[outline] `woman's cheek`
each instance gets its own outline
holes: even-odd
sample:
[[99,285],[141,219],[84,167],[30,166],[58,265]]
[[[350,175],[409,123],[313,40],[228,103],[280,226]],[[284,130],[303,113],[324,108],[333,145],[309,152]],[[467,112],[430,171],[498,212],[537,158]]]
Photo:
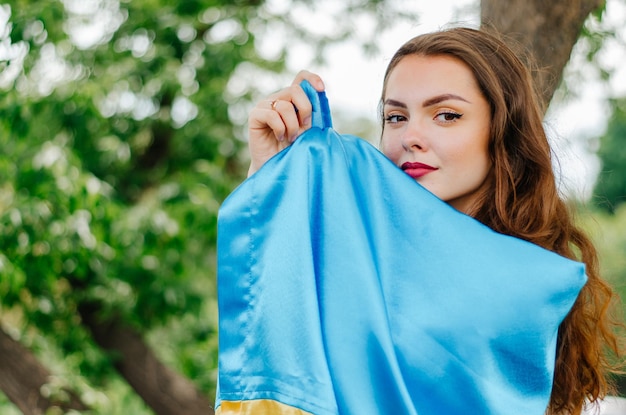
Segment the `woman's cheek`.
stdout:
[[393,162],[397,164],[397,163],[400,158],[402,151],[401,145],[397,145],[391,137],[383,137],[382,140],[381,149],[384,155],[388,158]]

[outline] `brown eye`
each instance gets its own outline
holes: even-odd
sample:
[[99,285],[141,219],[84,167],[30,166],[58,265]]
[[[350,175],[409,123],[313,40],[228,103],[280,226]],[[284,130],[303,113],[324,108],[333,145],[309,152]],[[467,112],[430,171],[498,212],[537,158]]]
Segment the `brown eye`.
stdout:
[[443,112],[436,115],[435,119],[443,123],[450,123],[456,121],[456,120],[461,118],[463,114],[452,112]]
[[404,116],[395,114],[397,115],[390,115],[385,118],[385,123],[390,124],[395,124],[403,121],[407,119]]

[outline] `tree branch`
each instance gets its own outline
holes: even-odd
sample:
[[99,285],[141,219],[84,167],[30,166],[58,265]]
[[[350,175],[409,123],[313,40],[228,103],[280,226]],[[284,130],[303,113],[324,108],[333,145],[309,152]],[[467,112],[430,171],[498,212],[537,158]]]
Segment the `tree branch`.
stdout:
[[603,5],[606,0],[556,0],[552,1],[538,0],[481,0],[481,22],[516,40],[527,51],[532,51],[534,59],[539,68],[533,74],[543,105],[546,110],[562,78],[563,70],[569,59],[573,48],[590,13]]
[[65,412],[71,409],[82,411],[89,409],[82,403],[75,393],[67,390],[62,390],[58,393],[47,397],[42,394],[43,386],[49,382],[51,374],[37,359],[31,352],[11,337],[4,331],[0,329],[0,388],[13,403],[26,415],[44,415],[48,409],[56,407]]
[[118,356],[115,365],[118,371],[145,402],[159,415],[210,415],[214,414],[212,406],[207,398],[201,394],[189,380],[168,368],[160,362],[138,332],[118,321],[113,318],[106,321],[100,321],[96,316],[97,307],[92,304],[88,306],[80,306],[80,313],[84,323],[91,331],[94,339],[100,347]]

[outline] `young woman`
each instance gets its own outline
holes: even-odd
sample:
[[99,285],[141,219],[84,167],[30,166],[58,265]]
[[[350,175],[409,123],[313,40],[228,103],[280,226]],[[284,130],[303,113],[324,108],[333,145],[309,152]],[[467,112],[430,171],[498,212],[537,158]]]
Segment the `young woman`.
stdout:
[[[483,31],[465,28],[456,28],[415,37],[401,47],[393,57],[386,71],[380,105],[382,122],[381,150],[390,160],[432,193],[458,210],[473,217],[498,232],[526,240],[566,257],[585,262],[588,279],[572,309],[560,326],[557,344],[555,372],[548,414],[579,414],[586,400],[594,401],[605,396],[609,388],[608,375],[612,369],[607,353],[620,353],[608,310],[615,294],[599,275],[596,251],[588,238],[575,224],[564,202],[559,196],[552,168],[551,152],[542,123],[542,112],[535,93],[529,71],[512,50],[496,36]],[[269,159],[292,142],[311,125],[311,104],[299,84],[305,78],[320,92],[325,88],[322,81],[316,74],[301,72],[291,86],[270,96],[251,111],[249,122],[250,176]]]

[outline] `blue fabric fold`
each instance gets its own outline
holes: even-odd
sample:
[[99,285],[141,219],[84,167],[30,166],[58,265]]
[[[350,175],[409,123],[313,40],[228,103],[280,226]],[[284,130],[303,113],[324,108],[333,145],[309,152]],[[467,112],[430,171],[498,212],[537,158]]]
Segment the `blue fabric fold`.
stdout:
[[316,414],[543,414],[548,404],[553,377],[558,326],[569,311],[586,279],[583,265],[525,241],[496,232],[447,205],[411,179],[363,139],[334,132],[326,97],[304,82],[303,87],[314,105],[313,126],[241,185],[221,205],[218,222],[219,363],[217,405],[222,401],[270,399]]

